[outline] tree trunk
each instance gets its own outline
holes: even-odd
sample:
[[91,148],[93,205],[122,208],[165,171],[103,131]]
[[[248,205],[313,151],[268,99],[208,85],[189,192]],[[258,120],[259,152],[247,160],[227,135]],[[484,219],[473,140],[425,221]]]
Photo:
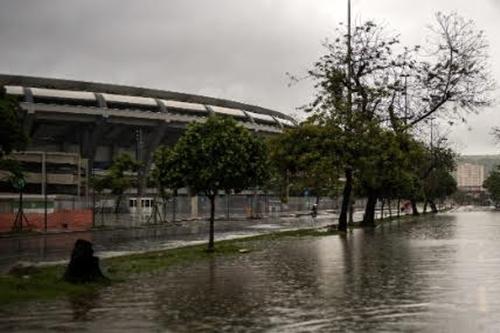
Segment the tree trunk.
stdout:
[[439,212],[438,211],[436,204],[435,205],[434,201],[429,201],[429,204],[431,208],[433,214],[434,212],[434,214]]
[[351,224],[351,226],[354,222],[353,216],[354,214],[354,206],[355,200],[352,195],[351,197],[349,207],[349,224]]
[[[114,212],[114,214],[118,214],[122,198],[122,195],[118,195],[116,201]],[[140,204],[139,200],[138,199],[137,204]]]
[[402,199],[398,198],[397,203],[397,218],[401,217],[400,216],[401,210],[401,200]]
[[427,208],[428,202],[427,199],[424,203],[423,212],[425,215],[427,212]]
[[176,192],[174,192],[172,202],[172,222],[175,223],[176,219]]
[[94,188],[93,187],[92,194],[92,227],[94,228],[96,225],[96,193]]
[[382,199],[381,202],[381,220],[385,219],[384,218],[384,213],[385,203],[385,199]]
[[362,223],[363,226],[367,226],[374,227],[375,225],[375,212],[377,201],[377,196],[375,192],[371,191],[368,192],[367,203],[365,208],[365,212]]
[[416,216],[420,215],[418,211],[417,205],[415,200],[411,200],[412,211],[412,215]]
[[215,195],[211,195],[209,196],[210,204],[210,208],[209,233],[209,237],[208,252],[213,252],[214,250],[214,227],[215,207]]
[[162,221],[160,222],[166,222],[167,218],[167,202],[165,198],[162,198],[162,218],[161,216]]
[[226,220],[230,220],[230,192],[226,192],[225,198],[226,200]]
[[349,208],[352,189],[352,168],[345,168],[345,174],[346,180],[344,185],[343,196],[340,214],[338,224],[338,231],[347,231],[347,217]]
[[392,200],[388,199],[388,204],[389,218],[392,219],[392,212],[391,201]]

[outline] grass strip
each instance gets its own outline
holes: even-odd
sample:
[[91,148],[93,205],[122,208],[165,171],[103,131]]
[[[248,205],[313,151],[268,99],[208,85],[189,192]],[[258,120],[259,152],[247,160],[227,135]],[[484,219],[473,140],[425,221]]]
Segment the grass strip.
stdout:
[[[337,234],[337,232],[319,228],[278,232],[230,240],[216,241],[216,251],[212,253],[206,252],[206,244],[188,246],[166,250],[127,255],[101,260],[101,265],[105,270],[107,276],[111,279],[111,284],[122,283],[148,274],[164,271],[174,265],[187,264],[215,257],[234,255],[243,255],[247,252],[257,251],[263,248],[262,242],[273,241],[289,238],[312,237],[319,237]],[[22,301],[47,300],[57,298],[83,295],[108,286],[110,283],[72,284],[61,280],[65,269],[65,265],[55,265],[46,267],[34,268],[24,274],[8,274],[0,275],[0,307]]]

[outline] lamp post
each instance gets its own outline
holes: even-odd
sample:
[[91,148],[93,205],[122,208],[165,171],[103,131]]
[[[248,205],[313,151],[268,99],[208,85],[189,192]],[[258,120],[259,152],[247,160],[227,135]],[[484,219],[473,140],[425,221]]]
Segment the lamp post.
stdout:
[[348,102],[349,112],[352,112],[352,86],[351,88],[352,71],[351,64],[352,60],[352,56],[351,33],[351,0],[348,0],[347,17],[348,24],[347,27],[348,30],[347,35],[347,56],[348,78]]

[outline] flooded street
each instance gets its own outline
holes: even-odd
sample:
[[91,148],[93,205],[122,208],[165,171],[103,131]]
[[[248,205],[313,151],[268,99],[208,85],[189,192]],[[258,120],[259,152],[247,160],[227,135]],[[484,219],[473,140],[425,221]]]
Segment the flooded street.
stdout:
[[500,212],[484,212],[453,213],[420,218],[410,222],[384,224],[373,230],[354,230],[345,237],[333,236],[260,242],[259,246],[262,250],[235,257],[222,257],[187,265],[178,266],[166,272],[124,284],[115,284],[90,295],[41,303],[31,303],[0,310],[0,331],[53,331],[130,332],[153,331],[176,332],[309,332],[354,331],[491,332],[500,330]]
[[[80,232],[29,235],[0,238],[0,272],[7,271],[19,261],[38,262],[58,262],[68,260],[76,240],[81,238],[94,242],[94,248],[98,256],[107,257],[121,255],[136,252],[167,249],[192,244],[207,242],[208,236],[208,221],[202,220],[181,223],[177,225],[169,224],[152,225],[134,228],[114,228]],[[267,218],[263,219],[219,221],[215,224],[217,240],[227,239],[295,229],[318,227],[331,224],[336,221],[336,214],[323,214],[314,219],[309,215],[298,217]],[[359,212],[356,216],[360,219]]]

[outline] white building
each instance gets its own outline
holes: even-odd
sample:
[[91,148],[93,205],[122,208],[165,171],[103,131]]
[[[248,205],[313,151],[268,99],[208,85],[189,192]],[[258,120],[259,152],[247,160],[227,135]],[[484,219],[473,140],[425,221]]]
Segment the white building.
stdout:
[[484,166],[483,165],[467,163],[461,163],[457,165],[457,169],[455,174],[457,183],[458,190],[472,191],[471,190],[481,191],[485,176]]

